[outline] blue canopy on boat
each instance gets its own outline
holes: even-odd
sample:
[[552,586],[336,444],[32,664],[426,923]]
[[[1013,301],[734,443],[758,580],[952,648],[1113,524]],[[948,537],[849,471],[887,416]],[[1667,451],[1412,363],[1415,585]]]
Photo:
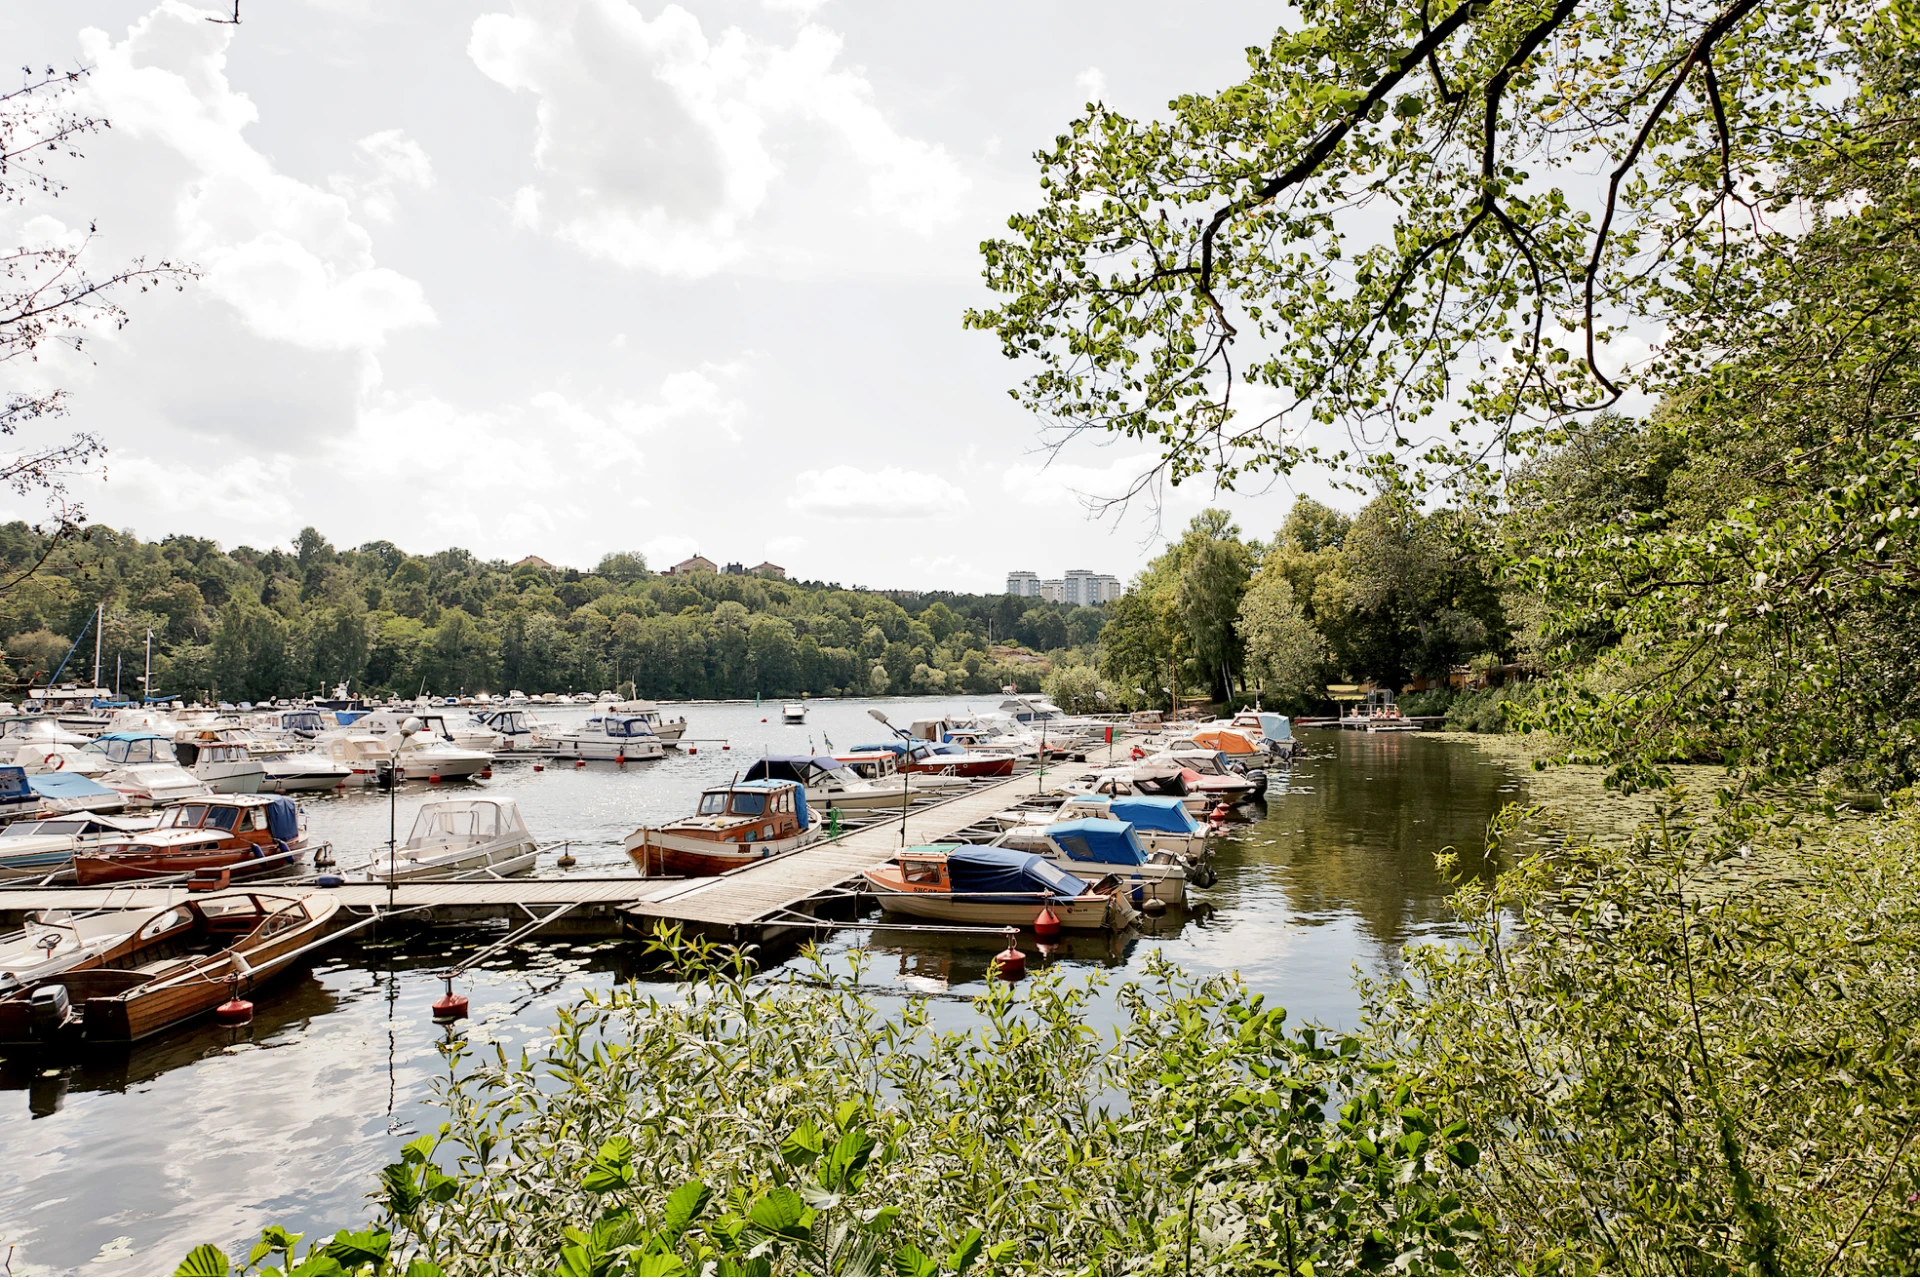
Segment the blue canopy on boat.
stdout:
[[1073,860],[1120,866],[1139,866],[1148,861],[1130,822],[1090,818],[1051,824],[1046,829],[1051,841]]
[[1262,731],[1270,741],[1286,741],[1292,738],[1289,718],[1276,713],[1260,712],[1258,716]]
[[289,845],[299,837],[298,813],[294,801],[282,795],[271,799],[266,807],[266,814],[269,834],[278,842]]
[[1192,834],[1200,830],[1201,825],[1188,810],[1181,798],[1166,796],[1115,797],[1107,807],[1114,819],[1130,823],[1140,831]]
[[28,783],[35,793],[45,798],[62,800],[91,799],[116,796],[118,793],[86,776],[69,772],[47,772],[27,778]]
[[35,795],[23,768],[16,766],[0,766],[0,804],[15,803],[33,800]]
[[[1089,892],[1087,883],[1056,866],[1041,855],[981,846],[959,846],[947,854],[947,864],[952,892],[957,894],[978,895],[1007,895],[1002,900],[1027,901],[1039,896],[1076,897]],[[975,900],[994,901],[993,897],[982,897]]]
[[148,732],[117,732],[102,735],[94,740],[98,742],[113,742],[118,741],[133,742],[153,740],[170,741],[164,735]]

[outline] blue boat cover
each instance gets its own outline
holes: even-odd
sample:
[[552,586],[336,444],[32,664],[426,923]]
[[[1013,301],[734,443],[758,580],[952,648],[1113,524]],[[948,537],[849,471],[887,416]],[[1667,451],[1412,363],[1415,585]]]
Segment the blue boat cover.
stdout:
[[284,844],[290,844],[299,837],[298,815],[296,807],[292,799],[282,796],[271,799],[267,806],[267,820],[269,833],[275,840]]
[[34,792],[43,797],[54,799],[90,799],[118,794],[111,789],[81,774],[66,772],[47,772],[27,778],[28,783]]
[[1029,901],[1037,896],[1076,897],[1089,892],[1087,883],[1056,866],[1041,855],[981,846],[958,846],[947,854],[947,864],[952,892],[957,894],[978,895],[1008,895],[1000,898],[984,897],[974,899],[984,901]]
[[365,711],[349,711],[341,710],[334,713],[339,724],[344,727],[354,723],[369,713]]
[[1141,866],[1148,860],[1129,822],[1109,819],[1079,819],[1048,825],[1046,834],[1068,857],[1076,861],[1122,866]]
[[23,768],[16,766],[0,766],[0,803],[15,803],[34,799],[35,795]]
[[1191,834],[1201,830],[1201,825],[1186,808],[1184,802],[1177,797],[1155,796],[1114,797],[1108,808],[1114,819],[1130,823],[1140,831]]
[[113,742],[117,741],[134,742],[153,740],[170,741],[163,735],[155,733],[131,732],[117,732],[102,735],[94,741],[101,742]]
[[1292,738],[1289,718],[1275,713],[1262,712],[1257,714],[1263,732],[1270,741],[1286,741]]

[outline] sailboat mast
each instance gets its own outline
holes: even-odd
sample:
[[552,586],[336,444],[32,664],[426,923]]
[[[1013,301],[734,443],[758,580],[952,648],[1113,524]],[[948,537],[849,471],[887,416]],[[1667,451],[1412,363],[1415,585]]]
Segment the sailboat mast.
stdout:
[[93,677],[93,688],[100,689],[102,650],[102,633],[104,601],[96,605],[95,631],[96,643]]
[[146,635],[145,658],[145,673],[143,679],[143,706],[151,702],[151,670],[152,628],[148,627]]

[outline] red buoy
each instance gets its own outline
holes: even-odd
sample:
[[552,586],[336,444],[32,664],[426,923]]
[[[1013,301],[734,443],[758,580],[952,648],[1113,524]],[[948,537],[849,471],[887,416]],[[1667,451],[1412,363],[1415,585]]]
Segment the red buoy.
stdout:
[[544,765],[536,762],[533,766],[533,771],[538,772],[544,770]]
[[575,768],[584,768],[586,763],[583,757],[575,760]]
[[438,785],[442,780],[440,775],[434,774],[429,776],[428,780],[431,785]]
[[480,770],[478,776],[483,779],[489,779],[493,776],[493,772],[490,767]]
[[690,745],[687,749],[688,755],[697,754],[698,748]]
[[216,1020],[227,1025],[243,1025],[251,1021],[254,1006],[251,1001],[237,998],[228,999],[215,1009]]
[[1033,929],[1038,938],[1048,940],[1058,937],[1062,930],[1062,923],[1048,906],[1043,905],[1035,919]]
[[454,993],[452,986],[453,978],[449,975],[446,979],[447,988],[446,994],[432,1004],[433,1020],[438,1023],[449,1023],[468,1017],[469,1002],[466,997]]
[[725,751],[730,750],[730,743],[723,743],[721,750]]
[[993,957],[990,973],[1004,981],[1012,982],[1022,978],[1026,971],[1026,955],[1015,947],[1016,933],[1010,928],[1006,931],[1008,939],[1006,949]]

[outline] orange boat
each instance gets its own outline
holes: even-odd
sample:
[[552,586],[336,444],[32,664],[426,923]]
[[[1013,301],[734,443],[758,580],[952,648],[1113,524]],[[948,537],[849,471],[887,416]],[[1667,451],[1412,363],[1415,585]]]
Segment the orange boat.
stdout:
[[291,800],[282,796],[235,795],[175,803],[169,807],[156,827],[117,841],[104,842],[73,858],[77,882],[87,885],[187,874],[206,869],[228,869],[232,876],[251,877],[291,870],[307,844],[298,811]]
[[805,845],[818,834],[810,828],[805,790],[797,783],[787,780],[754,779],[706,788],[695,814],[657,827],[642,827],[627,838],[624,849],[643,875],[692,876],[717,875]]
[[0,1003],[0,1041],[57,1040],[79,1034],[89,1041],[137,1041],[214,1010],[234,994],[243,994],[285,969],[308,945],[328,937],[339,911],[338,898],[322,892],[275,893],[242,891],[191,897],[179,904],[159,909],[123,940],[86,965],[51,978]]

